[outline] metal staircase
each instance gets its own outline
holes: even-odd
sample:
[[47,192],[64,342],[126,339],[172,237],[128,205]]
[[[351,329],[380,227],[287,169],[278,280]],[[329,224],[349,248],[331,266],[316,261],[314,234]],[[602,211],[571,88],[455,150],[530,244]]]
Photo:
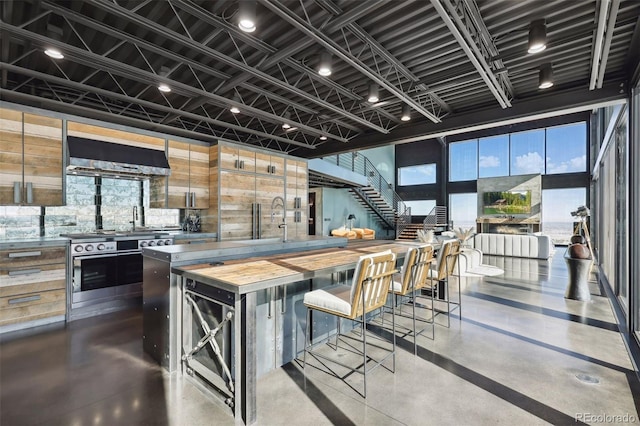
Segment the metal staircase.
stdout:
[[366,177],[368,185],[359,187],[355,186],[348,189],[363,207],[370,212],[377,221],[387,230],[395,230],[396,238],[404,227],[411,222],[411,214],[410,210],[394,190],[392,185],[388,183],[371,162],[364,156],[357,152],[350,152],[322,158],[324,160]]

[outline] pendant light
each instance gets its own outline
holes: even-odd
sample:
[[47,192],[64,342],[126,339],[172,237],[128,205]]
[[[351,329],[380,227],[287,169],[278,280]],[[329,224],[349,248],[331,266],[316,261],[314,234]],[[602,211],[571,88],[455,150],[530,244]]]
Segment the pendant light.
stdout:
[[[234,104],[230,108],[230,112],[234,113],[232,114],[236,114],[240,113],[240,111],[239,107]],[[233,96],[233,102],[236,103],[241,103],[239,96],[237,94]]]
[[528,53],[538,53],[543,51],[546,47],[547,38],[546,33],[546,26],[544,20],[536,20],[531,23],[529,30],[528,43]]
[[550,88],[554,85],[553,76],[553,71],[552,66],[549,62],[545,64],[541,65],[539,72],[539,88],[542,89]]
[[401,119],[401,121],[410,121],[411,119],[410,110],[411,112],[410,106],[406,104],[403,107]]
[[332,64],[332,55],[328,52],[323,52],[320,56],[319,66],[318,67],[318,71],[319,75],[324,76],[330,76],[332,72],[331,68]]
[[375,103],[379,101],[379,90],[378,85],[373,83],[374,84],[370,84],[369,88],[368,97],[368,102]]
[[255,31],[256,27],[255,23],[256,19],[255,12],[256,8],[256,4],[254,0],[243,0],[239,2],[238,26],[242,31],[250,33]]

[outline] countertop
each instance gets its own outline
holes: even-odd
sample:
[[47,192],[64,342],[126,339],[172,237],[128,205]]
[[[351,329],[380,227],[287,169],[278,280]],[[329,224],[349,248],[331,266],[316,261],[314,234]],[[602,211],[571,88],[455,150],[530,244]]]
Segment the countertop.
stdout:
[[5,240],[0,240],[0,250],[15,249],[19,249],[35,247],[47,247],[64,246],[69,243],[69,238],[59,237],[38,237],[34,238],[29,238]]
[[284,242],[279,238],[248,240],[219,241],[197,244],[180,244],[150,248],[146,247],[142,249],[143,256],[149,257],[171,263],[173,267],[179,264],[200,263],[204,261],[212,261],[252,257],[261,255],[300,251],[321,248],[347,246],[347,238],[319,236],[306,236]]
[[392,250],[398,256],[398,260],[402,260],[408,248],[416,243],[382,240],[369,240],[365,242],[350,242],[345,248],[329,248],[293,253],[284,253],[238,260],[227,261],[223,265],[215,266],[208,264],[197,264],[172,268],[172,272],[192,280],[237,294],[244,294],[280,285],[293,283],[332,273],[355,268],[360,256],[386,250]]

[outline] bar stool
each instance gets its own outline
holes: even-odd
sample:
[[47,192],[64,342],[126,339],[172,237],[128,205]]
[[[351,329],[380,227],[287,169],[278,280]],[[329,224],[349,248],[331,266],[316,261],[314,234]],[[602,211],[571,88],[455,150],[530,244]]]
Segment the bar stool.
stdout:
[[[451,239],[443,242],[437,254],[435,267],[430,269],[428,281],[431,283],[426,286],[431,286],[431,296],[438,300],[446,302],[448,309],[444,312],[447,316],[447,327],[450,327],[450,315],[455,309],[459,309],[459,314],[461,319],[461,298],[460,273],[458,263],[458,257],[460,253],[460,240],[456,239]],[[449,283],[449,279],[454,273],[456,266],[458,266],[458,297],[457,301],[452,301],[450,297]],[[450,305],[454,305],[453,310]]]
[[[408,296],[411,298],[413,327],[412,329],[414,338],[414,355],[417,354],[417,336],[427,329],[426,327],[418,331],[416,328],[416,320],[418,319],[416,315],[416,292],[421,290],[426,285],[429,274],[430,265],[434,262],[434,255],[433,246],[427,244],[416,247],[410,247],[405,255],[404,262],[399,275],[396,275],[388,291],[393,295],[392,305],[396,306],[399,295],[402,298]],[[432,330],[432,340],[435,335],[434,307],[433,292],[431,292],[431,303],[430,305],[431,315],[430,319],[419,318],[420,321],[430,323]],[[399,315],[402,315],[402,305],[401,303]]]
[[[338,285],[312,291],[305,294],[303,302],[307,309],[307,321],[305,335],[305,348],[303,362],[303,370],[306,366],[306,356],[308,352],[315,357],[326,359],[364,376],[364,391],[362,396],[366,398],[366,385],[367,373],[384,363],[389,357],[393,357],[393,367],[390,371],[395,372],[395,318],[393,322],[392,348],[385,356],[378,360],[367,355],[367,320],[367,313],[374,311],[383,307],[387,300],[389,287],[395,270],[396,255],[389,250],[360,257],[354,272],[351,285]],[[340,329],[341,318],[352,320],[361,324],[361,341],[363,346],[361,367],[354,367],[338,361],[334,358],[311,350],[310,334],[311,314],[312,309],[333,315],[337,318],[338,326],[335,351],[339,349],[338,345],[341,334]],[[368,362],[373,362],[373,366],[367,367]],[[353,351],[353,346],[345,350]]]

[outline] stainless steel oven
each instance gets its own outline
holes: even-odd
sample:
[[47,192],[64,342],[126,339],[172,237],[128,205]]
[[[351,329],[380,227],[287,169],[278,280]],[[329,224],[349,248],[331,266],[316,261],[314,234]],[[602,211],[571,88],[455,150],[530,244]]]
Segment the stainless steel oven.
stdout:
[[70,253],[71,263],[71,299],[69,317],[75,319],[94,315],[122,308],[134,304],[130,301],[142,295],[143,265],[142,247],[168,245],[173,244],[173,239],[167,236],[159,236],[155,238],[145,237],[144,239],[120,237],[84,238],[71,241]]

